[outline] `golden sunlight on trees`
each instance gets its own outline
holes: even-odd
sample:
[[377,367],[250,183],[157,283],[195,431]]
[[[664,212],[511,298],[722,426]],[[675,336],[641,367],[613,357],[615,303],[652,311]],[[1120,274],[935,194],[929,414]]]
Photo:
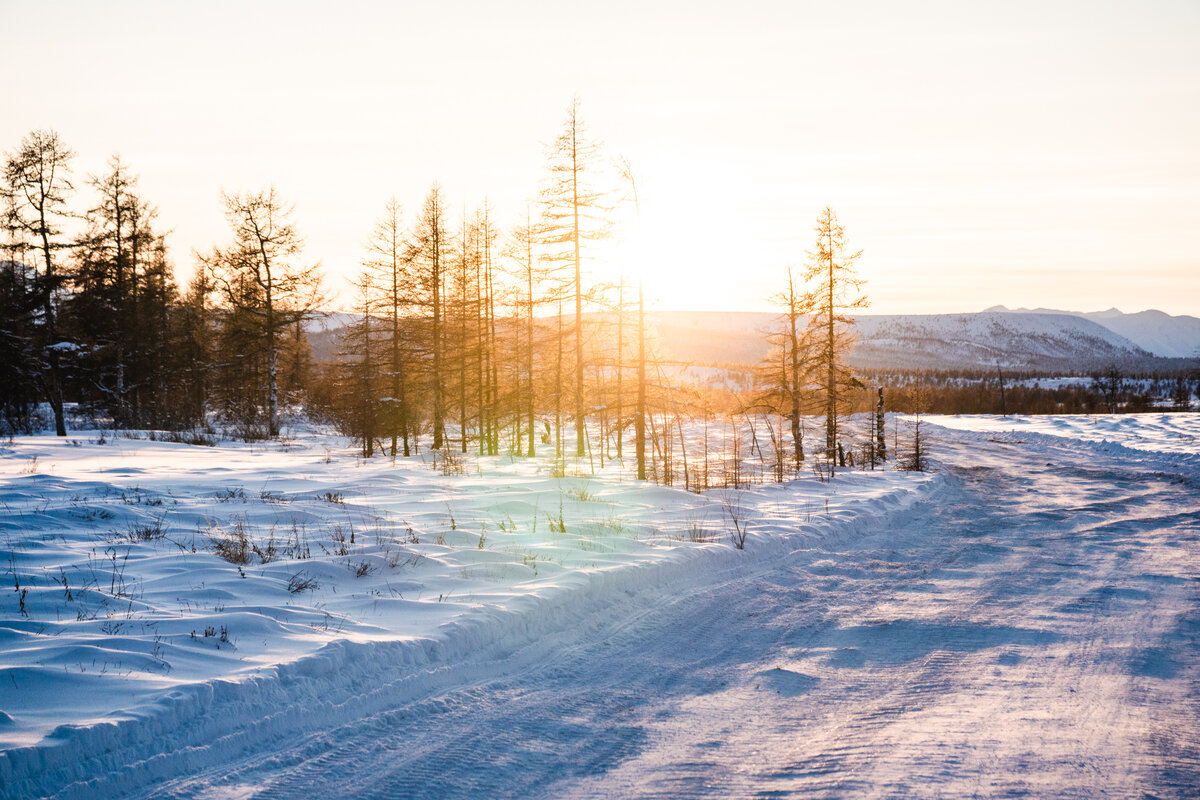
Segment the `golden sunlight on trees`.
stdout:
[[430,359],[432,371],[430,385],[432,403],[433,449],[441,449],[445,440],[444,345],[444,302],[447,265],[451,245],[441,187],[435,182],[427,194],[415,228],[411,245],[411,258],[419,292],[419,303],[431,323],[426,352]]
[[397,456],[398,439],[402,441],[404,456],[410,456],[410,416],[407,399],[407,379],[410,357],[401,329],[402,319],[415,303],[415,289],[410,271],[405,232],[401,224],[401,209],[393,196],[388,202],[367,243],[368,256],[364,262],[364,278],[360,282],[365,288],[380,294],[381,306],[390,330],[390,339],[387,351],[388,368],[387,377],[388,394],[384,417],[391,444],[391,456]]
[[[910,464],[884,408],[994,413],[999,377],[999,411],[1063,412],[1150,408],[1153,391],[1169,391],[1173,408],[1188,410],[1192,376],[1172,373],[1170,379],[1104,381],[1046,389],[1028,385],[1029,374],[916,374],[887,368],[850,372],[855,312],[867,305],[852,249],[832,207],[821,211],[803,270],[782,269],[772,303],[778,313],[766,332],[734,315],[655,311],[641,287],[649,269],[686,276],[690,261],[645,258],[641,206],[656,193],[640,185],[627,158],[610,164],[583,129],[576,99],[549,155],[548,178],[519,221],[499,220],[486,200],[455,214],[436,181],[407,224],[394,197],[374,222],[368,220],[352,315],[326,313],[317,266],[305,260],[292,210],[274,189],[222,197],[232,241],[197,257],[201,267],[182,296],[175,284],[165,234],[134,173],[115,155],[101,174],[89,177],[80,209],[68,209],[70,152],[53,132],[30,133],[4,161],[0,275],[0,418],[7,431],[30,431],[46,425],[48,404],[59,434],[72,416],[119,428],[190,428],[201,440],[221,425],[235,437],[277,436],[288,419],[326,421],[361,444],[361,456],[422,457],[421,437],[432,433],[432,463],[447,473],[466,470],[466,453],[515,458],[553,449],[552,473],[562,476],[615,468],[637,478],[698,491],[804,477],[805,466],[825,481],[839,468]],[[617,218],[620,263],[611,286],[598,281],[593,267]],[[825,447],[805,447],[805,434],[824,424]],[[917,452],[928,446],[924,429],[912,432]],[[930,401],[917,407],[910,401],[925,390]]]
[[780,367],[778,375],[779,394],[787,409],[779,409],[789,419],[793,444],[794,467],[798,471],[805,458],[803,443],[802,396],[806,379],[813,364],[813,332],[811,326],[806,327],[806,322],[814,307],[813,296],[802,292],[789,265],[787,269],[787,286],[773,298],[777,307],[781,308],[781,328],[773,334],[778,345]]
[[847,312],[867,307],[868,301],[861,291],[863,281],[858,278],[854,266],[862,251],[850,251],[847,246],[844,227],[840,225],[833,209],[827,206],[819,216],[815,227],[816,239],[804,272],[804,280],[812,284],[811,297],[812,318],[811,333],[818,344],[814,358],[824,380],[826,431],[826,458],[832,463],[838,443],[839,396],[842,388],[858,385],[845,366],[845,359],[853,343],[852,319]]
[[549,150],[549,177],[540,194],[543,213],[543,242],[547,249],[546,257],[551,263],[573,265],[572,285],[575,308],[574,343],[575,365],[574,396],[577,458],[585,455],[585,409],[583,397],[584,370],[582,312],[583,305],[582,254],[583,242],[605,238],[609,233],[607,193],[595,185],[593,180],[599,168],[600,145],[589,139],[579,112],[579,99],[575,98],[568,110],[562,131]]

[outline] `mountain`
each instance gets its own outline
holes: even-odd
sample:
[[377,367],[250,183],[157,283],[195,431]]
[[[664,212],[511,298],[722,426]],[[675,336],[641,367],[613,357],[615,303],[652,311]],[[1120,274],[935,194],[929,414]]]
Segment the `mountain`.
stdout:
[[1040,309],[1020,309],[1010,310],[1002,306],[996,306],[987,311],[1029,314],[1065,314],[1084,318],[1098,323],[1129,340],[1146,351],[1158,356],[1173,358],[1189,358],[1200,357],[1200,318],[1185,315],[1173,316],[1157,310],[1150,310],[1134,313],[1124,313],[1115,308],[1097,312],[1081,312]]
[[[1042,310],[1011,310],[998,308],[976,313],[925,315],[862,315],[856,316],[858,341],[847,362],[853,367],[869,369],[941,369],[992,370],[998,365],[1010,370],[1082,373],[1114,364],[1126,370],[1177,369],[1184,366],[1181,359],[1171,362],[1108,326],[1113,317],[1145,341],[1156,332],[1177,352],[1186,347],[1174,334],[1181,321],[1198,319],[1162,316],[1169,322],[1156,328],[1158,311],[1112,317],[1110,312],[1097,312],[1104,321],[1089,319],[1088,315]],[[765,333],[777,325],[778,315],[770,312],[723,312],[655,311],[646,313],[655,355],[670,361],[704,364],[757,364],[767,357],[771,349]],[[350,314],[331,314],[309,327],[309,339],[319,360],[333,359],[336,354],[340,326],[355,320]],[[628,338],[637,335],[632,329],[625,330]]]
[[[1095,369],[1111,363],[1129,367],[1154,359],[1153,354],[1103,325],[1077,315],[1055,313],[1011,312],[1007,310],[960,314],[922,315],[858,315],[857,324],[858,343],[847,361],[858,368],[935,369],[992,369],[998,364],[1009,369],[1073,371]],[[656,312],[648,316],[663,356],[682,361],[756,363],[770,352],[764,335],[777,317],[770,313],[706,312]]]
[[970,314],[914,315],[862,315],[857,318],[858,343],[849,360],[854,366],[874,368],[896,367],[956,369],[989,368],[998,365],[1015,369],[1048,370],[1075,370],[1096,368],[1109,364],[1132,365],[1153,357],[1150,353],[1104,326],[1090,320],[1067,314],[982,312]]

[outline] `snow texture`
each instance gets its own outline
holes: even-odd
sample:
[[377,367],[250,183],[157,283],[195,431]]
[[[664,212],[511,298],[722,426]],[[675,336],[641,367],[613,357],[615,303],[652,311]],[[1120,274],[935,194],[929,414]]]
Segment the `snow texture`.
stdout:
[[[0,454],[4,556],[27,596],[5,590],[0,619],[4,655],[0,678],[0,797],[553,797],[934,796],[1189,797],[1200,783],[1200,553],[1200,414],[1088,418],[927,418],[937,473],[844,472],[827,485],[812,478],[699,497],[676,489],[640,486],[614,467],[593,478],[550,476],[547,463],[470,458],[470,474],[443,476],[420,464],[357,460],[331,440],[208,448],[145,441],[66,442],[49,437],[19,437]],[[273,524],[278,547],[302,528],[312,557],[233,565],[213,555],[208,540],[240,525],[262,549]],[[738,506],[751,531],[745,551],[734,550],[723,533],[729,506]],[[157,524],[166,535],[141,541],[130,532]],[[287,591],[298,571],[320,587]],[[711,541],[688,541],[695,530],[711,531]]]

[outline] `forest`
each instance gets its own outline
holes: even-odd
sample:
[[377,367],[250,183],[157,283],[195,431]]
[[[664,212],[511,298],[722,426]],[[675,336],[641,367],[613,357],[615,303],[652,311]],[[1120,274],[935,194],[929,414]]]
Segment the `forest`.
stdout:
[[802,268],[781,270],[770,356],[758,365],[710,365],[704,380],[658,355],[637,278],[588,283],[588,262],[595,243],[612,235],[614,208],[638,206],[636,172],[590,139],[575,101],[549,149],[538,195],[517,222],[497,220],[486,202],[456,217],[442,188],[435,182],[414,214],[407,215],[393,197],[370,223],[350,309],[331,358],[314,359],[309,325],[327,312],[329,293],[319,265],[305,254],[298,213],[276,187],[221,195],[229,238],[195,257],[195,275],[185,287],[176,283],[166,229],[150,199],[140,194],[137,173],[114,154],[105,172],[79,180],[72,174],[73,151],[54,131],[33,131],[4,156],[0,200],[4,224],[0,279],[0,412],[9,435],[51,426],[64,437],[71,414],[114,429],[159,430],[199,444],[218,434],[249,440],[279,436],[285,421],[303,418],[331,425],[360,444],[362,457],[436,453],[444,470],[459,469],[463,453],[586,459],[593,465],[633,456],[638,477],[700,489],[749,479],[744,465],[754,452],[753,475],[781,480],[807,469],[827,477],[836,466],[873,467],[891,457],[917,469],[924,464],[918,429],[887,432],[886,413],[1110,413],[1167,407],[1189,411],[1196,373],[1126,376],[1114,368],[1069,384],[1040,386],[1036,374],[852,371],[845,361],[854,344],[853,314],[868,305],[852,248],[833,208],[821,211]]

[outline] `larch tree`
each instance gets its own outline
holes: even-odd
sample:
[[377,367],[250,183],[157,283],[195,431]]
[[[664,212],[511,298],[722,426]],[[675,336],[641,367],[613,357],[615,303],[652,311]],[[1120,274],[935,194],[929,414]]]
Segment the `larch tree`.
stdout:
[[516,289],[516,305],[525,331],[522,358],[525,376],[523,388],[519,392],[527,441],[523,450],[529,458],[536,455],[536,414],[535,353],[537,348],[538,328],[535,320],[539,307],[561,300],[563,287],[552,269],[548,268],[540,251],[541,234],[532,217],[531,209],[527,207],[524,221],[510,232],[505,252],[510,267],[509,272]]
[[73,295],[65,305],[67,323],[84,349],[80,359],[81,401],[93,398],[96,404],[110,413],[117,425],[178,425],[183,421],[166,400],[170,313],[178,298],[166,249],[165,236],[154,228],[157,212],[137,191],[138,178],[127,169],[118,156],[111,157],[107,174],[89,177],[89,183],[99,195],[99,202],[85,213],[86,231],[77,243]]
[[226,217],[232,229],[234,241],[226,248],[216,248],[201,260],[223,300],[229,307],[245,314],[265,340],[268,435],[273,437],[279,434],[278,360],[280,343],[287,328],[312,314],[323,300],[319,264],[300,264],[303,242],[290,218],[294,209],[285,204],[273,186],[257,193],[223,194]]
[[452,244],[447,227],[447,214],[440,184],[434,183],[426,197],[410,243],[410,254],[421,305],[431,321],[430,334],[427,349],[431,361],[430,392],[432,399],[433,449],[442,449],[445,437],[445,387],[444,382],[445,334],[444,330],[445,291]]
[[787,270],[787,286],[773,298],[782,311],[781,316],[782,329],[778,338],[782,347],[783,368],[781,378],[784,399],[788,402],[787,416],[790,423],[795,467],[797,471],[805,458],[801,425],[801,404],[803,383],[812,365],[811,330],[808,326],[809,315],[813,312],[813,296],[800,290],[790,265]]
[[804,277],[811,287],[812,308],[811,333],[816,343],[815,363],[824,380],[826,427],[826,456],[831,459],[837,447],[839,388],[849,377],[843,361],[854,340],[850,329],[854,321],[847,313],[868,306],[868,301],[860,291],[864,281],[856,276],[855,264],[862,251],[850,251],[846,244],[845,231],[832,208],[827,205],[818,218],[815,230],[817,235],[813,250],[809,251]]
[[386,205],[382,216],[377,222],[367,244],[368,256],[363,267],[372,274],[377,292],[381,294],[380,310],[386,315],[390,331],[387,378],[390,401],[387,405],[387,419],[391,441],[391,455],[395,458],[401,441],[404,457],[410,456],[410,412],[407,401],[408,385],[406,373],[408,366],[408,348],[401,332],[402,318],[414,301],[410,259],[404,230],[401,224],[401,209],[394,196]]
[[638,350],[637,373],[638,377],[635,414],[635,448],[637,475],[637,480],[646,480],[646,353],[645,332],[644,287],[639,283],[638,298]]
[[0,371],[6,378],[0,382],[0,431],[10,435],[18,431],[33,433],[33,409],[39,397],[40,361],[33,347],[40,306],[37,273],[24,259],[25,251],[20,237],[8,237],[5,243],[5,258],[0,261]]
[[361,318],[347,327],[342,340],[346,361],[346,404],[350,419],[354,419],[353,434],[361,443],[361,453],[364,458],[373,458],[379,418],[377,359],[378,342],[375,334],[380,308],[386,298],[376,281],[378,274],[367,266],[351,284],[355,290],[355,310]]
[[[624,360],[626,305],[625,293],[626,285],[626,274],[622,271],[617,287],[616,315],[617,319],[616,372],[616,401],[617,457],[620,461],[623,457],[624,415],[623,401],[624,397]],[[640,203],[636,175],[630,161],[623,155],[618,157],[617,164],[618,175],[628,188],[628,199],[634,207],[637,230],[635,235],[640,237],[641,230]],[[639,287],[639,309],[641,302],[641,291]]]
[[3,194],[9,229],[24,237],[39,254],[42,265],[40,288],[42,311],[40,344],[45,364],[44,389],[46,398],[53,410],[57,436],[66,436],[63,393],[63,374],[61,354],[65,343],[59,341],[56,316],[55,293],[65,279],[58,269],[57,253],[71,244],[63,238],[62,224],[69,216],[65,208],[67,195],[74,189],[70,179],[70,163],[74,154],[54,131],[39,130],[28,134],[17,149],[6,157],[0,190]]
[[585,423],[582,307],[585,293],[582,278],[583,246],[585,242],[604,238],[609,234],[607,193],[595,187],[593,179],[600,166],[600,144],[589,139],[579,112],[579,99],[575,98],[568,110],[563,129],[549,149],[549,178],[542,192],[544,242],[549,250],[547,257],[554,262],[569,264],[573,267],[574,331],[574,396],[577,458],[585,455]]

